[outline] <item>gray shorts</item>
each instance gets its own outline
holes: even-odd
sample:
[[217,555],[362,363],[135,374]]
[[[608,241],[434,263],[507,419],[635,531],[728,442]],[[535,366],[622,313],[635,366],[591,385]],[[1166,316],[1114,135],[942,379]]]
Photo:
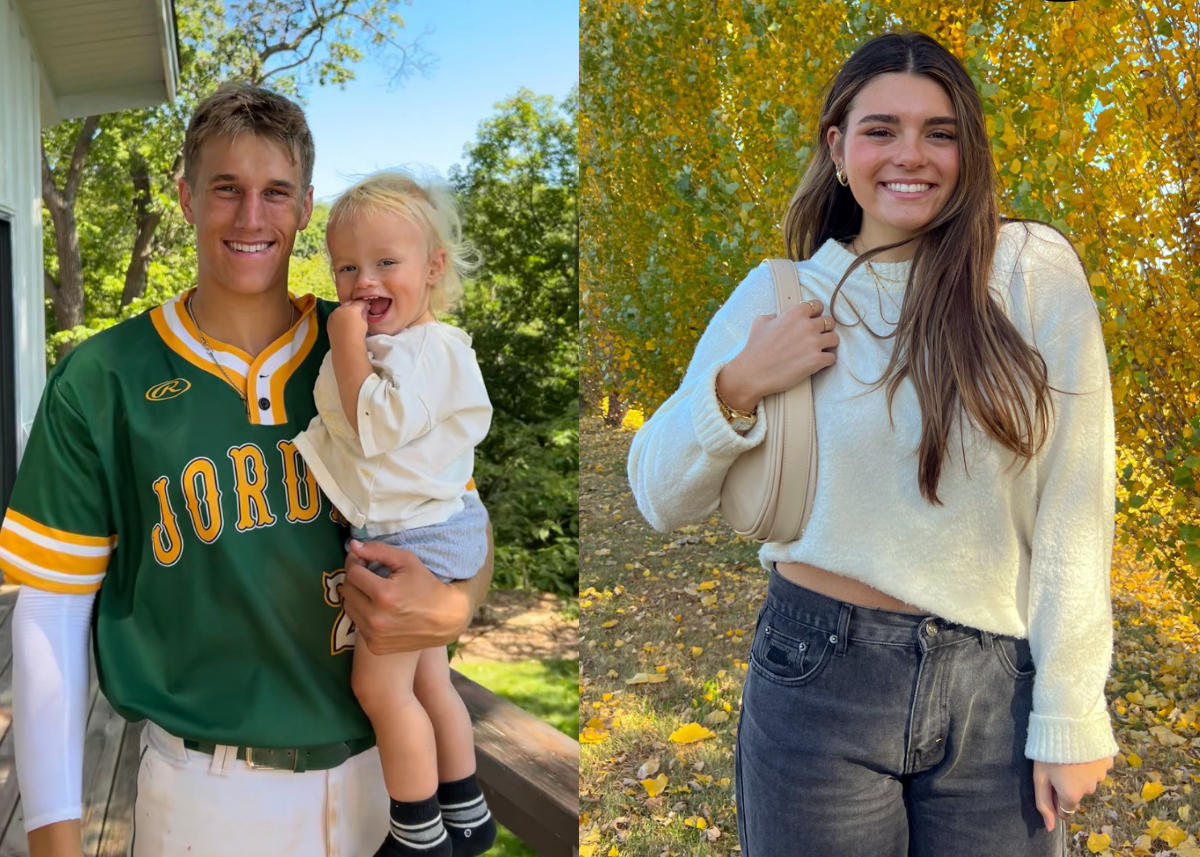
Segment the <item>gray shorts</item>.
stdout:
[[[352,537],[361,541],[377,541],[412,551],[433,574],[443,582],[468,579],[476,574],[486,559],[487,549],[486,529],[488,522],[488,513],[475,492],[463,494],[464,509],[443,522],[378,536],[366,536],[364,531],[357,528],[352,529]],[[381,576],[388,576],[392,571],[385,564],[375,562],[368,565],[369,569]]]

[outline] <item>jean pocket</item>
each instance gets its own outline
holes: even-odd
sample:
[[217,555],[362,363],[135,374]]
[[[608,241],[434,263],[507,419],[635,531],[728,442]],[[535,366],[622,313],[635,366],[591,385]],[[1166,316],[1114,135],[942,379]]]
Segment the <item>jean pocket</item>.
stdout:
[[813,680],[822,670],[832,653],[834,641],[830,632],[807,626],[783,616],[767,605],[761,616],[751,648],[750,663],[756,673],[773,682],[790,686],[804,684]]
[[1024,679],[1032,677],[1036,672],[1030,647],[1027,640],[997,635],[994,639],[994,649],[1002,667],[1014,679]]

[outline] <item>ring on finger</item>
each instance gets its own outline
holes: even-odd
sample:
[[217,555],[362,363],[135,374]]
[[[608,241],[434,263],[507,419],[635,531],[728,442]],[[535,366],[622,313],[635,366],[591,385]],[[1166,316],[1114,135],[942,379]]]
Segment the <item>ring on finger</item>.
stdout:
[[829,317],[824,317],[823,315],[822,319],[823,327],[823,332],[827,333],[831,328],[830,321]]
[[1059,810],[1063,815],[1075,815],[1079,808],[1078,804],[1077,806],[1069,810],[1065,808],[1061,804],[1057,806]]
[[806,300],[801,303],[809,307],[810,311],[810,316],[815,316],[817,315],[815,306],[811,300]]

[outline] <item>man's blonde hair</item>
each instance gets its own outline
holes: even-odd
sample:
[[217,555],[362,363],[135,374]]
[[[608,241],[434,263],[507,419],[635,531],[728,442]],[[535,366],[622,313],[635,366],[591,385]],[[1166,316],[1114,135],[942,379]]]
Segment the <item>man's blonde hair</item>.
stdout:
[[464,276],[477,269],[480,263],[477,251],[462,235],[462,219],[457,201],[446,185],[438,180],[420,180],[408,172],[397,170],[386,170],[366,177],[340,195],[332,205],[328,219],[327,232],[355,218],[381,212],[396,214],[423,229],[429,237],[431,254],[436,248],[445,250],[447,259],[443,276],[432,292],[431,300],[434,311],[445,311],[453,307],[461,296]]
[[203,145],[211,139],[232,139],[245,133],[282,144],[289,154],[293,163],[300,167],[302,185],[301,194],[311,185],[315,153],[313,139],[302,108],[286,97],[262,88],[238,82],[228,82],[202,101],[192,116],[185,135],[183,148],[185,181],[193,188]]

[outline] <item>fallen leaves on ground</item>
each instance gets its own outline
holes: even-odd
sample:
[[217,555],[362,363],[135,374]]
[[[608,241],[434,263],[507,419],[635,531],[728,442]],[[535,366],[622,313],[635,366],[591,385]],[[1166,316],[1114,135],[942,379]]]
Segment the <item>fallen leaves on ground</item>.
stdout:
[[[739,857],[733,789],[733,745],[753,629],[767,582],[755,558],[756,546],[730,535],[717,518],[670,535],[652,532],[640,519],[624,478],[624,461],[631,433],[598,430],[581,422],[581,586],[581,721],[604,737],[581,746],[580,804],[590,810],[600,857],[616,846],[622,855]],[[1200,857],[1200,632],[1176,593],[1151,570],[1118,552],[1113,571],[1115,649],[1107,693],[1120,752],[1113,770],[1095,795],[1086,798],[1069,828],[1071,857]],[[644,781],[663,785],[652,795]],[[700,736],[686,743],[676,738]]]
[[656,777],[640,780],[643,787],[651,798],[658,796],[666,786],[668,781],[666,774],[660,774]]
[[710,738],[715,737],[715,733],[695,722],[691,722],[677,729],[670,735],[668,740],[673,742],[687,744]]

